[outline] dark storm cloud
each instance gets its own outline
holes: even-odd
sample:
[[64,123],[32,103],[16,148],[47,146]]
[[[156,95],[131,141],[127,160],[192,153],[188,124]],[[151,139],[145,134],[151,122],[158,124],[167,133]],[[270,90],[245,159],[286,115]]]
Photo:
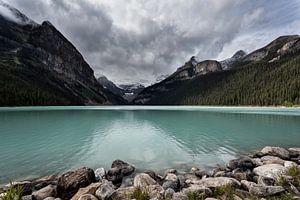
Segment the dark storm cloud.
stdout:
[[300,29],[299,8],[300,3],[296,0],[287,1],[275,0],[271,1],[267,0],[256,1],[242,0],[163,0],[130,0],[126,1],[120,0],[13,0],[6,1],[11,4],[36,21],[40,23],[45,20],[49,20],[78,48],[94,70],[96,75],[104,74],[114,81],[121,83],[138,81],[150,83],[162,74],[171,73],[193,55],[197,55],[198,59],[226,58],[239,49],[250,51],[265,44],[281,34],[298,34]]

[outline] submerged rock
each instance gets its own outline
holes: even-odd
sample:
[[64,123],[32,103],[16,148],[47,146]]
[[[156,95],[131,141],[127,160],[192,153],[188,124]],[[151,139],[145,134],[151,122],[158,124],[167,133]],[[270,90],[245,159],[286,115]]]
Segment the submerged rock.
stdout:
[[68,199],[72,197],[78,190],[80,188],[88,186],[90,184],[95,181],[95,175],[93,170],[89,168],[84,167],[73,171],[69,171],[61,175],[58,180],[57,187],[58,196]]
[[113,162],[111,166],[111,168],[114,168],[121,169],[121,172],[123,176],[127,176],[131,174],[135,171],[135,167],[134,166],[127,163],[121,160],[117,160],[113,161]]

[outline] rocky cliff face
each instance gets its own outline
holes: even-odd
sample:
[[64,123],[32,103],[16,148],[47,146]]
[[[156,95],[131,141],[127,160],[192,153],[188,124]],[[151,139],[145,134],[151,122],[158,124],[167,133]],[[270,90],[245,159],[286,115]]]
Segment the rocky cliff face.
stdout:
[[99,104],[117,104],[126,102],[121,98],[104,89],[97,81],[93,71],[76,48],[49,22],[44,22],[40,25],[30,20],[24,15],[15,9],[2,2],[0,5],[10,10],[15,19],[11,19],[5,16],[0,14],[0,68],[2,72],[0,76],[3,83],[0,89],[0,93],[6,97],[0,100],[0,105],[76,105]]
[[[255,104],[261,104],[268,105],[269,102],[279,104],[283,103],[287,99],[293,102],[298,102],[298,94],[294,91],[299,89],[299,78],[298,57],[300,49],[300,36],[296,35],[290,36],[283,36],[276,39],[266,46],[247,55],[243,50],[237,52],[230,58],[219,62],[211,60],[199,62],[193,57],[181,67],[172,75],[158,83],[144,89],[133,101],[136,104],[187,104],[185,103],[196,104],[201,103],[219,105],[220,103],[234,105],[237,101],[248,105],[254,102],[259,102]],[[292,94],[290,95],[281,95],[277,98],[272,100],[268,99],[279,95],[275,88],[280,89],[284,88],[284,94]],[[259,95],[263,100],[258,101],[250,99],[257,99]],[[232,92],[227,92],[221,88],[225,88]],[[282,82],[284,75],[287,80]],[[257,93],[255,98],[250,95]],[[220,98],[222,92],[225,98]],[[269,73],[272,70],[274,71],[271,76]],[[265,88],[262,88],[262,84],[265,84]],[[267,87],[270,88],[266,93]],[[233,97],[228,98],[229,94]]]

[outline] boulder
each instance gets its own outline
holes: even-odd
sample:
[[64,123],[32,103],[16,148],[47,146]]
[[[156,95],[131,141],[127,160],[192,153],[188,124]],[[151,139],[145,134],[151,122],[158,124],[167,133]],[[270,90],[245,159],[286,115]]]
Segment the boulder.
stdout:
[[78,200],[98,200],[94,195],[90,194],[85,194],[81,196],[80,196]]
[[256,167],[263,165],[263,163],[260,158],[253,158],[251,159],[253,163],[255,166]]
[[169,169],[165,171],[165,175],[170,174],[168,173],[175,174],[177,173],[177,170],[175,169]]
[[105,177],[106,173],[105,169],[103,168],[97,168],[94,173],[95,173],[95,177],[96,181],[100,181]]
[[71,199],[72,200],[77,200],[82,196],[88,194],[95,194],[96,190],[100,187],[102,183],[100,182],[96,182],[98,183],[92,183],[88,186],[83,188],[80,188],[77,192]]
[[286,190],[283,187],[279,186],[270,186],[260,185],[253,182],[249,182],[249,181],[244,180],[241,182],[243,186],[244,187],[248,190],[251,195],[264,197],[276,195],[282,194]]
[[[21,199],[22,200],[33,200],[33,199],[32,195],[24,195],[26,196],[22,196]],[[5,194],[3,193],[1,194],[0,193],[0,200],[1,200],[2,195],[1,197],[2,194]],[[55,198],[51,199],[48,200],[54,200]],[[50,198],[50,197],[49,196],[49,198]],[[46,199],[47,199],[47,198],[46,197]]]
[[274,186],[276,182],[276,179],[271,177],[259,176],[257,182],[259,185],[270,186]]
[[154,171],[150,170],[147,170],[143,172],[149,175],[149,176],[159,183],[162,183],[163,179],[163,177],[158,174],[157,175]]
[[205,178],[197,181],[193,181],[192,184],[195,184],[209,188],[213,188],[220,187],[228,185],[230,185],[234,187],[239,187],[241,185],[240,182],[235,179],[227,177],[215,177],[213,178]]
[[198,196],[207,197],[212,195],[212,191],[208,188],[200,185],[192,184],[188,187],[183,189],[182,192],[187,195],[192,192],[193,193],[197,194]]
[[165,190],[165,199],[172,199],[173,196],[175,192],[172,188],[169,188]]
[[121,172],[123,176],[127,176],[131,174],[135,171],[135,167],[121,160],[117,160],[113,161],[113,162],[111,166],[111,168],[114,168],[121,169]]
[[106,181],[96,190],[95,195],[101,200],[105,200],[110,199],[115,191],[115,187],[114,186],[111,182]]
[[262,176],[276,178],[285,173],[286,173],[287,170],[288,169],[283,166],[278,164],[266,164],[268,165],[264,165],[254,168],[253,170],[254,174],[259,175],[257,176]]
[[168,173],[165,178],[162,186],[165,190],[169,188],[171,188],[175,191],[178,191],[180,187],[180,182],[178,178],[175,174],[171,173]]
[[178,193],[174,193],[173,196],[172,200],[188,200],[189,199],[187,195],[181,192],[176,192]]
[[292,161],[285,161],[284,163],[284,167],[286,167],[288,169],[293,167],[297,167],[298,166],[297,163],[296,163]]
[[300,155],[300,148],[290,148],[288,150],[290,153],[291,154],[295,155],[292,157],[299,157]]
[[283,165],[285,161],[279,157],[273,156],[272,156],[266,155],[268,156],[264,156],[260,158],[262,162],[264,165],[267,164],[278,164]]
[[244,158],[234,159],[236,160],[231,160],[227,165],[228,168],[232,170],[233,170],[237,168],[244,169],[244,170],[247,169],[253,169],[255,165],[254,164],[250,158],[248,157],[242,157]]
[[34,190],[38,190],[45,187],[49,185],[55,185],[57,184],[58,176],[59,175],[48,175],[50,176],[46,176],[36,179],[31,182],[32,187]]
[[260,152],[264,155],[276,156],[281,158],[284,159],[289,159],[289,151],[285,149],[280,147],[275,147],[267,146],[263,148]]
[[135,189],[135,187],[131,186],[133,187],[129,187],[119,188],[112,194],[111,199],[124,199],[124,197],[130,197],[134,191]]
[[93,170],[89,168],[84,167],[73,171],[69,171],[61,175],[58,180],[57,186],[57,190],[58,196],[62,197],[65,199],[69,199],[77,192],[79,188],[85,187],[89,185],[93,182],[95,181],[95,175]]
[[32,196],[35,198],[33,199],[39,200],[43,200],[48,197],[56,197],[57,195],[57,193],[56,186],[50,185],[47,186],[37,191],[34,191],[32,194]]
[[128,187],[133,186],[133,184],[134,178],[132,177],[125,177],[127,178],[123,178],[122,182],[120,187]]
[[153,185],[157,185],[157,182],[147,174],[145,173],[139,173],[141,174],[137,174],[134,178],[134,187],[141,187],[143,188],[147,186]]
[[108,171],[106,175],[106,179],[112,182],[113,184],[118,185],[122,183],[122,180],[124,175],[122,173],[122,169],[118,168],[114,167],[116,168],[112,168],[109,170]]

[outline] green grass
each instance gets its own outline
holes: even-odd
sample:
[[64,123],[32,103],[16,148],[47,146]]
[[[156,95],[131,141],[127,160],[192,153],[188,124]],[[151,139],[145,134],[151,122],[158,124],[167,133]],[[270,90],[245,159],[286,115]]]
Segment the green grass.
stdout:
[[20,185],[15,186],[11,183],[10,185],[12,186],[7,190],[6,189],[6,194],[3,198],[2,196],[2,200],[20,200],[22,196],[24,190],[23,186],[18,186]]
[[141,200],[150,200],[150,195],[148,191],[147,190],[143,190],[141,187],[136,187],[133,192],[131,196],[132,199]]
[[188,196],[188,200],[204,200],[205,198],[197,193],[198,192],[191,192],[191,191],[186,195]]
[[236,196],[237,194],[237,193],[234,188],[230,185],[226,185],[224,186],[215,188],[214,192],[213,193],[213,197],[215,198],[219,198],[223,196],[226,196],[226,199],[233,199],[235,194]]
[[286,175],[291,177],[291,180],[289,180],[285,177],[283,176],[279,177],[278,181],[278,185],[279,185],[290,191],[290,184],[291,184],[297,188],[299,191],[300,189],[300,169],[296,166],[292,166],[294,167],[289,168],[286,174]]

